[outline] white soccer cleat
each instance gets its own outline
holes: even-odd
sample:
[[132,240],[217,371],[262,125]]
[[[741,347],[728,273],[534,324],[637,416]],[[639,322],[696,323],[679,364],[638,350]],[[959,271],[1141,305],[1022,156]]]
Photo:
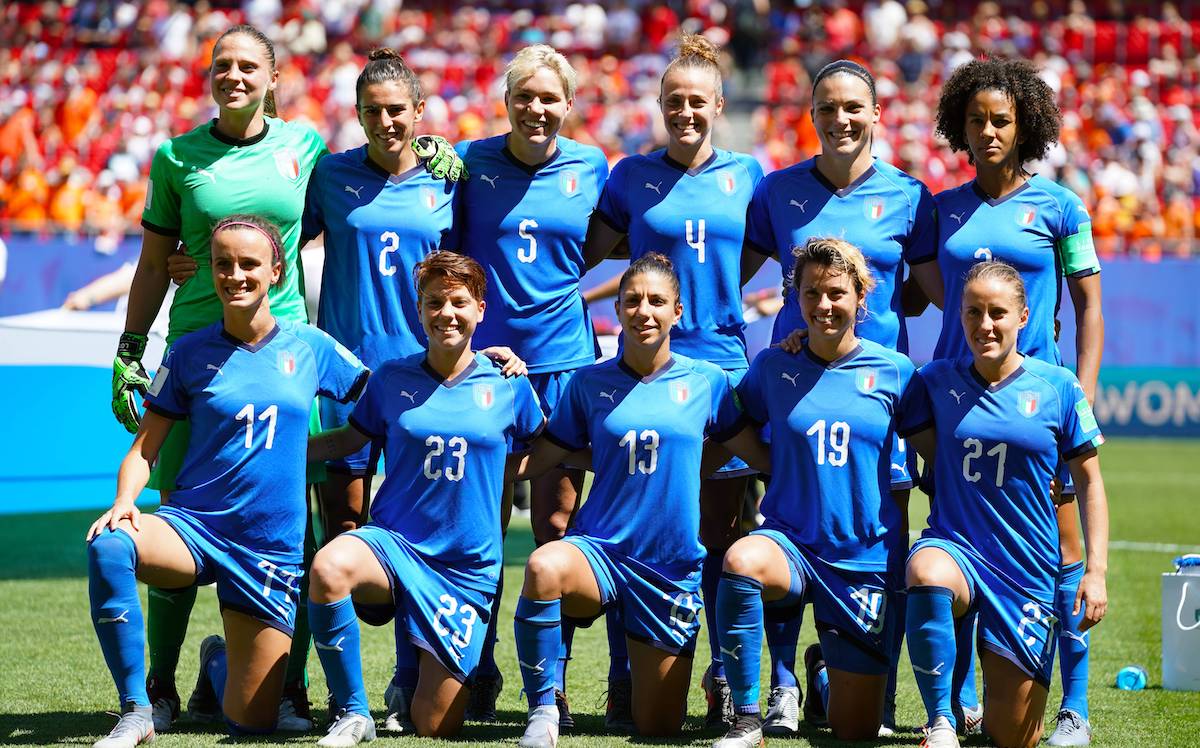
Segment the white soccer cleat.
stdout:
[[926,728],[926,735],[920,744],[921,748],[961,748],[954,725],[945,716],[939,715],[930,727]]
[[376,736],[375,726],[371,717],[352,712],[343,711],[338,718],[329,728],[327,735],[319,740],[317,744],[326,748],[345,748],[374,740]]
[[131,702],[122,714],[118,722],[107,736],[95,742],[92,748],[133,748],[139,744],[152,742],[156,737],[150,709],[134,707]]
[[777,686],[772,689],[767,701],[768,709],[762,730],[765,734],[777,736],[793,735],[799,731],[800,689],[794,686],[790,687]]
[[970,708],[963,708],[959,722],[960,726],[960,734],[966,736],[981,735],[983,731],[983,719],[984,713],[982,704],[978,704]]
[[414,693],[413,689],[401,688],[390,683],[385,690],[384,697],[386,708],[386,715],[381,726],[382,731],[390,733],[413,735],[416,729],[411,717],[411,704]]
[[556,705],[544,705],[535,707],[529,710],[527,726],[519,742],[519,748],[556,748],[559,732],[559,712]]
[[713,748],[757,748],[765,744],[763,736],[763,718],[757,714],[738,714],[733,725],[724,736],[713,744]]
[[1066,746],[1085,746],[1090,745],[1092,734],[1091,723],[1073,710],[1067,709],[1061,709],[1058,713],[1056,719],[1057,723],[1055,731],[1048,739],[1048,745],[1057,747]]

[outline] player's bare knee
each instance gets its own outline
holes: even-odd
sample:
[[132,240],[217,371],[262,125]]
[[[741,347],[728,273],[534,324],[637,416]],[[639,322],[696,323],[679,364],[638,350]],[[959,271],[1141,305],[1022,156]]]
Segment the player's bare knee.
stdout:
[[681,709],[653,709],[648,706],[644,709],[634,709],[633,713],[634,723],[639,735],[646,737],[668,737],[678,735],[681,730],[684,716]]
[[309,596],[314,602],[326,603],[343,598],[351,593],[351,581],[353,573],[353,563],[350,557],[339,552],[335,546],[327,546],[316,554],[310,570],[310,579]]
[[559,548],[552,546],[543,546],[534,551],[527,560],[523,594],[536,599],[555,599],[561,597],[563,582],[567,569],[565,560]]
[[831,715],[829,717],[829,726],[835,738],[844,741],[863,741],[874,740],[878,734],[880,721],[876,720],[873,725],[863,719],[860,715],[848,718]]
[[412,715],[417,734],[422,737],[441,738],[454,736],[460,732],[462,725],[462,719],[456,720],[450,719],[448,713],[431,710],[414,710]]
[[943,552],[932,549],[925,549],[913,555],[908,561],[906,568],[906,585],[911,586],[941,586],[953,588],[957,586],[957,577],[961,575],[952,559]]
[[723,572],[754,578],[760,577],[764,563],[764,559],[758,549],[751,545],[736,543],[724,553]]

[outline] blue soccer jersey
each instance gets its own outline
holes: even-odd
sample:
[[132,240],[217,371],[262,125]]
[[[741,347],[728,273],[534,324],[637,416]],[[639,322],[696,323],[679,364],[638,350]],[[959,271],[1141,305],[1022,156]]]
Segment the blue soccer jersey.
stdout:
[[701,456],[705,434],[728,438],[739,426],[740,415],[732,402],[727,375],[713,364],[678,355],[652,376],[642,377],[617,358],[577,371],[548,423],[546,437],[572,452],[591,446],[595,477],[588,499],[579,510],[570,534],[584,535],[596,541],[603,549],[638,561],[670,579],[680,580],[697,571],[706,553],[699,541],[699,501]]
[[146,398],[146,408],[169,418],[191,420],[191,436],[175,488],[171,492],[170,506],[194,516],[216,532],[251,549],[282,554],[292,563],[300,563],[307,510],[305,502],[305,465],[312,399],[318,394],[340,400],[352,399],[362,386],[367,370],[352,353],[320,330],[306,324],[277,320],[275,330],[253,347],[226,333],[219,322],[178,339],[157,371]]
[[746,209],[763,173],[759,164],[748,155],[718,150],[702,165],[692,170],[671,158],[662,150],[646,155],[629,156],[617,164],[606,184],[596,209],[600,218],[617,232],[627,235],[632,260],[656,251],[670,257],[680,281],[683,316],[671,333],[672,349],[687,356],[709,361],[727,369],[746,366],[740,283],[740,259],[745,236]]
[[1011,583],[1043,599],[1052,599],[1060,568],[1059,531],[1050,486],[1060,459],[1066,461],[1096,449],[1103,441],[1096,419],[1075,376],[1066,369],[1027,356],[1019,369],[1002,382],[990,386],[976,372],[970,358],[934,361],[919,370],[912,406],[901,419],[902,436],[936,427],[934,474],[937,491],[926,534],[954,541],[973,549]]
[[770,425],[772,463],[774,470],[760,509],[766,520],[763,528],[778,530],[813,551],[825,562],[849,570],[881,571],[887,567],[888,552],[903,519],[891,495],[891,459],[896,420],[912,396],[914,367],[904,355],[864,339],[856,350],[831,363],[820,359],[806,347],[795,355],[773,347],[759,353],[736,391],[746,415],[756,423]]
[[324,232],[325,256],[317,325],[358,355],[369,367],[376,368],[385,361],[424,351],[425,336],[420,321],[412,273],[414,265],[441,247],[451,229],[454,210],[454,184],[431,177],[421,165],[394,177],[368,159],[366,145],[321,159],[309,184],[302,232],[306,240]]
[[500,509],[506,459],[515,442],[528,442],[538,434],[545,420],[535,393],[526,377],[505,378],[487,358],[478,353],[467,369],[451,380],[444,379],[429,366],[423,353],[385,363],[372,377],[349,420],[356,429],[383,444],[388,473],[372,504],[372,523],[401,534],[411,548],[456,583],[491,593],[495,590],[502,560]]
[[975,262],[999,259],[1016,267],[1024,281],[1030,314],[1028,323],[1018,334],[1018,348],[1023,354],[1056,364],[1063,362],[1054,337],[1054,321],[1061,299],[1061,277],[1084,277],[1100,271],[1092,240],[1090,218],[1080,199],[1071,191],[1035,174],[1024,185],[996,201],[987,197],[974,181],[941,193],[935,198],[939,217],[939,262],[945,285],[946,311],[933,358],[956,359],[970,354],[958,312],[968,271]]
[[767,175],[756,190],[748,211],[746,237],[751,247],[782,262],[785,302],[775,322],[772,343],[777,342],[797,328],[805,327],[790,276],[794,250],[813,237],[843,238],[861,249],[877,282],[867,300],[868,316],[856,328],[859,336],[906,354],[909,343],[900,298],[905,263],[913,265],[937,259],[937,223],[932,196],[922,183],[889,164],[876,160],[871,168],[846,188],[836,189],[817,169],[815,157]]
[[607,162],[601,150],[558,136],[556,152],[547,162],[533,167],[520,162],[507,148],[505,134],[478,141],[460,143],[457,148],[472,176],[468,182],[459,186],[461,207],[453,248],[476,259],[487,272],[487,311],[473,338],[478,347],[508,345],[527,363],[532,374],[567,370],[594,363],[598,353],[587,307],[578,288],[585,269],[582,248],[589,219],[608,174]]

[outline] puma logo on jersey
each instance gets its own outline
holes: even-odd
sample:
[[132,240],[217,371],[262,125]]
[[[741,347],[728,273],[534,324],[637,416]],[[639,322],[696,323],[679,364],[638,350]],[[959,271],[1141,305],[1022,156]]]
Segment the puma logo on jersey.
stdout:
[[797,384],[797,380],[798,374],[789,374],[785,372],[781,374],[781,378],[790,382],[794,388]]
[[727,649],[724,647],[720,647],[720,651],[723,655],[726,654],[732,657],[736,661],[740,661],[740,657],[737,652],[744,646],[739,644],[732,649]]
[[789,205],[797,207],[802,211],[800,212],[805,212],[805,207],[808,201],[808,200],[801,202],[794,199],[789,200]]
[[1075,634],[1065,629],[1061,632],[1063,636],[1081,643],[1085,649],[1088,647],[1088,635],[1086,632],[1081,634]]
[[405,397],[409,399],[411,403],[415,404],[415,393],[411,393],[403,389],[400,393],[400,397]]
[[129,611],[126,609],[118,615],[114,617],[103,617],[97,618],[96,623],[98,624],[121,623],[128,623],[127,615]]
[[356,189],[348,185],[344,185],[344,191],[354,194],[357,199],[361,199],[361,192],[362,188],[361,186]]
[[957,223],[961,225],[963,216],[964,215],[960,213],[956,214],[954,213],[949,214],[951,218],[955,219]]
[[606,398],[615,404],[615,400],[614,396],[616,391],[615,388],[612,392],[607,392],[601,391],[599,394],[600,398]]
[[206,365],[206,370],[212,370],[217,372],[217,374],[223,374],[222,369],[218,366],[210,363]]
[[211,184],[215,184],[216,180],[214,173],[204,168],[200,167],[192,166],[192,171],[210,180]]
[[345,640],[346,636],[342,636],[337,641],[330,644],[323,644],[318,640],[314,639],[314,643],[317,649],[326,651],[345,652],[341,645],[344,640]]
[[901,472],[906,472],[905,466],[892,462],[890,465],[890,469],[894,471]]
[[938,677],[942,675],[941,669],[945,663],[940,661],[937,665],[930,669],[925,669],[914,663],[913,668],[918,672],[928,675]]
[[956,400],[956,404],[961,404],[961,399],[965,393],[960,393],[955,389],[951,388],[948,393],[953,396]]
[[650,189],[661,195],[661,189],[662,182],[655,184],[651,183],[647,181],[644,186],[646,189]]
[[519,659],[519,664],[521,667],[529,670],[533,673],[541,673],[545,671],[543,666],[546,661],[546,658],[542,658],[537,664],[531,665]]
[[496,188],[496,182],[499,178],[499,176],[489,176],[485,174],[480,174],[480,178],[487,183],[494,189]]

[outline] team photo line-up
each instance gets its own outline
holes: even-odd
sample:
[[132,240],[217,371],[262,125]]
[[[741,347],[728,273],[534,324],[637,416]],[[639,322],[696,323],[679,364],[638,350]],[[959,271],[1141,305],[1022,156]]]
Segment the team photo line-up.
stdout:
[[[392,49],[373,50],[357,81],[357,111],[367,144],[332,155],[312,128],[275,117],[276,58],[269,38],[242,24],[218,37],[208,75],[218,117],[160,145],[152,162],[140,254],[114,367],[112,411],[135,438],[120,468],[115,502],[87,532],[91,617],[122,706],[119,722],[96,747],[135,746],[171,729],[183,706],[174,677],[198,585],[215,584],[225,633],[201,642],[199,677],[185,708],[193,720],[223,721],[234,736],[313,730],[305,668],[313,642],[330,691],[330,726],[318,745],[350,746],[388,734],[455,735],[466,721],[494,721],[503,678],[494,656],[502,582],[502,545],[515,482],[530,480],[534,541],[512,624],[529,718],[519,745],[549,748],[574,727],[565,687],[574,629],[604,616],[610,652],[606,728],[660,737],[681,731],[701,621],[710,641],[702,681],[717,748],[751,747],[798,730],[801,719],[851,741],[894,734],[897,661],[904,637],[926,713],[924,745],[943,747],[980,730],[1001,747],[1039,742],[1056,650],[1064,689],[1051,745],[1087,745],[1092,735],[1086,695],[1089,629],[1106,614],[1107,504],[1096,451],[1102,441],[1092,409],[1103,339],[1099,274],[1087,210],[1072,192],[1023,168],[1057,141],[1060,118],[1051,90],[1025,61],[975,60],[957,68],[940,91],[937,131],[977,169],[973,181],[938,194],[870,153],[881,110],[870,71],[849,59],[830,62],[813,78],[812,116],[822,149],[811,159],[766,175],[752,157],[714,147],[713,126],[725,106],[717,50],[704,37],[684,36],[660,83],[666,148],[609,165],[601,150],[558,135],[574,104],[575,74],[565,57],[541,43],[518,51],[504,72],[510,133],[456,145],[418,133],[424,105],[419,78]],[[741,288],[770,256],[780,263],[784,296],[769,348],[747,361]],[[359,621],[395,625],[395,665],[380,726],[371,715],[360,656]],[[905,320],[932,304],[947,310],[931,363],[918,369],[909,361]],[[307,324],[299,247],[322,235],[325,249],[317,325]],[[600,363],[588,306],[611,296],[622,333],[617,357]],[[1063,369],[1055,327],[1063,279],[1076,312],[1077,370]],[[166,354],[152,378],[142,364],[148,331],[173,281]],[[749,477],[758,473],[766,484],[759,529],[743,534],[739,517]],[[607,257],[630,258],[622,276],[583,295],[580,278]],[[909,548],[908,500],[915,484],[932,498],[927,528]],[[803,652],[803,688],[796,673],[798,629],[809,604],[820,640]],[[161,508],[143,515],[133,502],[147,486],[160,491]],[[387,469],[373,500],[370,485],[381,455]],[[758,683],[765,639],[771,682]],[[585,503],[579,501],[587,469],[595,474]],[[983,665],[983,699],[976,691],[975,659]],[[150,585],[144,616],[137,581]]]

